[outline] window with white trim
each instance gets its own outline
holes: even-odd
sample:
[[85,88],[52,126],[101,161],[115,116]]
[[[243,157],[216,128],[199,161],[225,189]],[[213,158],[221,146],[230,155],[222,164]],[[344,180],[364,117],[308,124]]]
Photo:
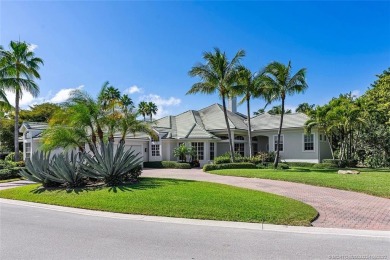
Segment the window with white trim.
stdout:
[[192,142],[191,145],[195,151],[195,154],[194,159],[197,160],[204,160],[204,143],[202,142]]
[[244,147],[244,143],[235,143],[234,146],[234,151],[242,156],[244,156],[245,152]]
[[152,144],[151,147],[152,156],[160,156],[160,145],[156,144]]
[[314,134],[305,134],[304,137],[304,151],[314,151]]
[[214,160],[215,152],[215,144],[214,143],[210,143],[210,160]]
[[235,136],[235,140],[241,140],[241,141],[245,140],[243,136]]
[[[284,137],[282,134],[280,137],[279,147],[279,151],[282,152],[284,151]],[[277,143],[278,137],[276,134],[274,137],[274,151],[277,151]]]
[[31,144],[30,142],[26,142],[25,145],[25,158],[28,159],[31,157]]

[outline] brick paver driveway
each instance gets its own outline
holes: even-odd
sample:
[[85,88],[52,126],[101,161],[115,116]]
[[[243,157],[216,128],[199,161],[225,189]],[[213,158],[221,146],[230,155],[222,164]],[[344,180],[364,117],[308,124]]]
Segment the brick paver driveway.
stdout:
[[147,177],[170,178],[192,180],[212,182],[225,184],[257,190],[268,192],[292,198],[308,204],[314,207],[319,213],[319,217],[312,224],[317,227],[342,228],[380,230],[390,230],[390,200],[361,193],[340,190],[289,182],[263,179],[226,176],[215,175],[206,173],[199,169],[184,170],[178,169],[144,169],[142,176]]

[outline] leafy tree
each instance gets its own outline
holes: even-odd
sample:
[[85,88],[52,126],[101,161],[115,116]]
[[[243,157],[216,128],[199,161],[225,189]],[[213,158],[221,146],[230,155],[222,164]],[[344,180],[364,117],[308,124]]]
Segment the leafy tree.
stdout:
[[251,122],[250,103],[251,98],[262,98],[268,101],[269,97],[269,94],[266,88],[263,87],[263,83],[262,79],[263,77],[263,72],[258,73],[254,74],[247,68],[243,66],[238,66],[238,85],[233,88],[233,95],[243,96],[242,101],[241,99],[240,104],[246,102],[247,106],[248,134],[248,139],[249,153],[252,157],[252,139]]
[[[278,106],[274,106],[269,110],[268,111],[269,114],[274,115],[281,115],[282,113],[282,106],[280,105]],[[284,114],[290,114],[292,113],[291,109],[288,109],[284,111]]]
[[21,110],[20,113],[20,120],[24,121],[37,122],[49,122],[49,120],[53,115],[56,111],[60,109],[60,106],[56,104],[50,103],[44,103],[36,105],[30,106],[30,110]]
[[15,109],[14,132],[15,161],[19,161],[18,155],[19,139],[18,141],[19,133],[19,102],[24,92],[29,92],[34,97],[38,96],[39,92],[39,87],[34,81],[34,79],[40,79],[40,75],[38,72],[40,65],[43,65],[43,60],[35,56],[34,52],[31,50],[26,42],[18,42],[10,41],[10,50],[8,51],[0,48],[0,88],[15,93]]
[[147,105],[147,115],[151,116],[150,117],[150,121],[152,122],[152,115],[156,115],[156,114],[158,110],[158,108],[156,104],[152,102],[148,102]]
[[204,64],[200,63],[193,66],[189,73],[191,77],[200,77],[200,82],[195,83],[187,93],[188,94],[202,93],[207,94],[211,94],[218,93],[222,101],[224,116],[228,134],[230,150],[231,160],[234,163],[234,148],[232,142],[232,137],[226,109],[226,99],[232,95],[231,91],[233,86],[236,85],[238,78],[238,70],[237,70],[241,58],[245,56],[244,50],[239,50],[230,62],[225,53],[218,48],[214,48],[214,52],[204,52],[203,54]]
[[[14,123],[12,119],[4,118],[0,118],[0,153],[7,151],[7,152],[15,150],[14,143]],[[18,143],[18,147],[19,149],[19,145]]]
[[138,110],[139,114],[141,114],[143,117],[144,121],[146,121],[146,116],[148,113],[148,103],[144,101],[141,101],[138,106]]
[[282,132],[283,119],[285,111],[285,100],[287,95],[291,95],[304,92],[308,87],[305,79],[306,73],[306,69],[301,69],[295,74],[291,76],[291,63],[290,60],[287,66],[281,63],[277,62],[273,62],[268,65],[265,69],[265,73],[264,80],[266,86],[271,89],[273,95],[271,100],[282,100],[281,108],[282,108],[280,120],[280,124],[278,133],[277,144],[277,148],[274,165],[275,169],[278,165],[279,159],[280,150],[279,152],[281,130]]
[[313,111],[315,107],[315,104],[311,104],[310,106],[310,104],[305,102],[306,103],[303,103],[299,104],[295,111],[296,112],[303,113],[307,115],[309,115],[311,111]]

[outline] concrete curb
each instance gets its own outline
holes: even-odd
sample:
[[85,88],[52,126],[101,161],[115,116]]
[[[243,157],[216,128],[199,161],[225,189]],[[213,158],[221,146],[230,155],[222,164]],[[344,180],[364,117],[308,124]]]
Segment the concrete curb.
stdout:
[[239,222],[220,221],[179,218],[128,214],[116,213],[91,210],[67,207],[29,202],[6,199],[0,199],[0,203],[13,205],[30,207],[76,214],[89,216],[128,220],[154,222],[191,225],[220,227],[267,231],[296,233],[313,234],[339,235],[365,237],[390,238],[390,231],[362,230],[331,228],[308,227],[298,226],[277,225]]

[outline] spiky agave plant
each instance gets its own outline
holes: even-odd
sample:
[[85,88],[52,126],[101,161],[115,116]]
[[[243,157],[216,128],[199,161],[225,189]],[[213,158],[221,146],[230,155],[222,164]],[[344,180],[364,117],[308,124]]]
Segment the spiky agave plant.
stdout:
[[82,163],[83,157],[83,153],[77,152],[79,153],[75,153],[72,150],[71,153],[62,153],[54,156],[50,164],[49,163],[49,168],[54,176],[48,177],[60,183],[64,183],[67,186],[72,188],[81,186],[85,183],[84,180],[84,176],[80,170],[80,166]]
[[107,143],[102,143],[99,145],[100,151],[97,150],[97,148],[93,147],[94,151],[94,155],[85,154],[84,159],[84,163],[80,166],[83,172],[86,176],[97,179],[104,180],[106,184],[111,186],[119,184],[123,182],[127,175],[131,173],[134,168],[139,167],[142,161],[140,155],[131,149],[124,151],[125,145],[123,142],[117,145],[116,150],[114,150],[114,145],[112,141]]
[[65,182],[56,179],[50,169],[50,152],[47,153],[42,151],[37,151],[32,154],[31,158],[26,159],[26,167],[19,172],[19,176],[20,175],[33,182],[41,183],[44,187],[48,187],[57,186]]

